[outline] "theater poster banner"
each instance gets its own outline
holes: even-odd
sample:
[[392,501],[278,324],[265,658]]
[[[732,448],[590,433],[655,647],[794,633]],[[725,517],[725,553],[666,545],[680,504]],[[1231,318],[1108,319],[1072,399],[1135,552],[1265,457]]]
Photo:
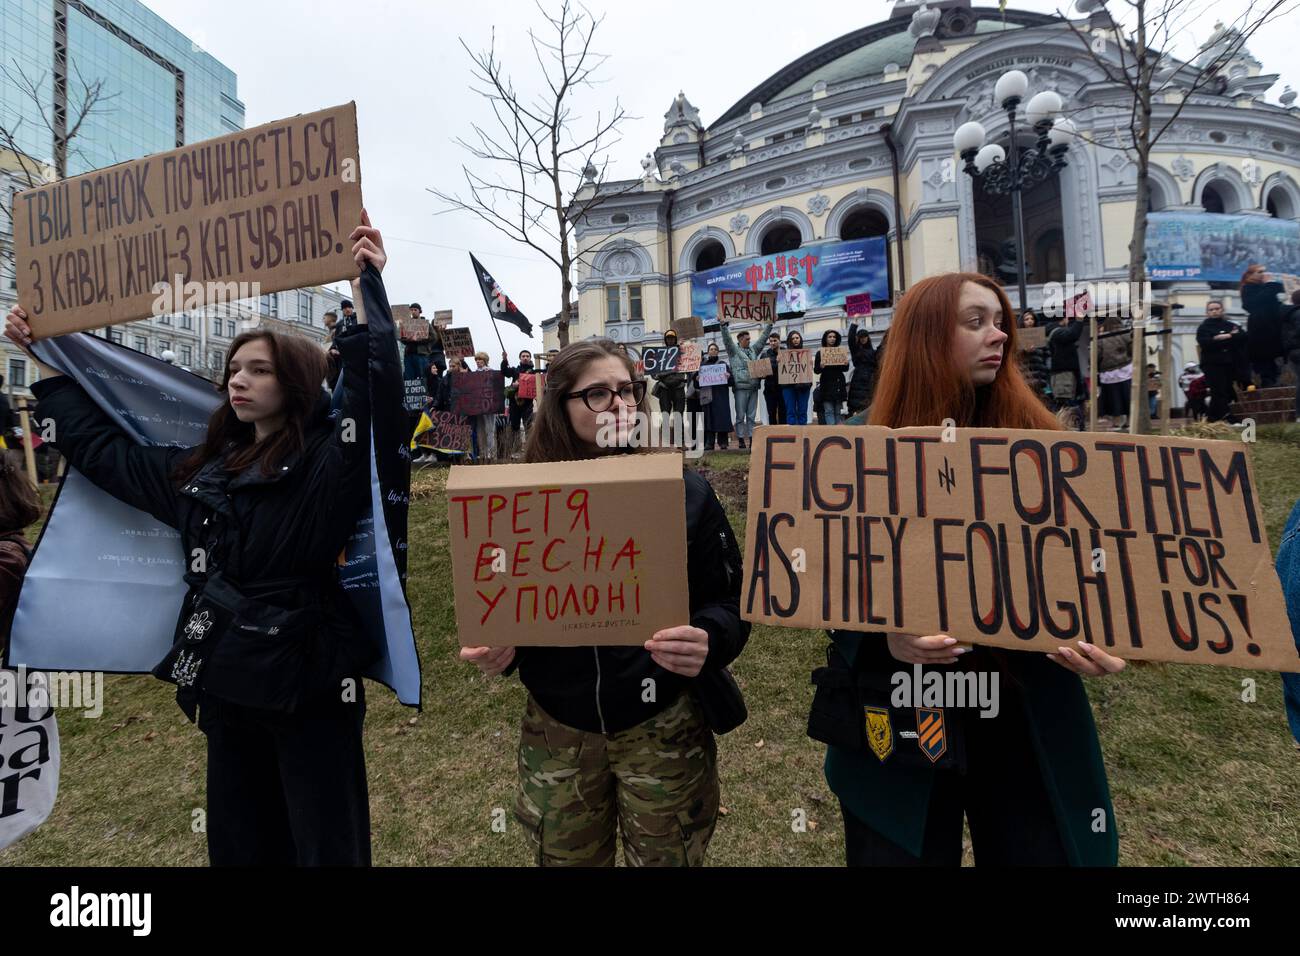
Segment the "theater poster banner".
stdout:
[[717,322],[717,292],[723,290],[775,291],[778,314],[832,307],[844,307],[846,296],[868,292],[876,301],[889,298],[885,238],[880,236],[866,239],[810,245],[784,253],[740,259],[717,268],[693,273],[691,313],[707,323]]
[[1152,280],[1193,279],[1208,281],[1238,282],[1250,263],[1259,261],[1274,275],[1300,273],[1300,222],[1255,215],[1167,212],[1149,213],[1146,245],[1148,274]]

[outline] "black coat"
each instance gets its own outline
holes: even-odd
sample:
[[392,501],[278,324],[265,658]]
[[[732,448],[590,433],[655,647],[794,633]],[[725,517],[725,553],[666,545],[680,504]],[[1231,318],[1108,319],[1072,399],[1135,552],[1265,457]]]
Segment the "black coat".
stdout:
[[1080,368],[1077,347],[1085,327],[1085,323],[1075,320],[1064,326],[1058,326],[1048,332],[1048,345],[1051,361],[1051,370],[1054,374],[1072,371],[1080,374]]
[[[1239,363],[1238,357],[1246,333],[1239,325],[1223,317],[1207,317],[1197,328],[1197,341],[1201,351],[1201,363],[1202,368],[1213,367],[1236,367]],[[1230,339],[1216,341],[1215,337],[1224,333],[1237,333]]]
[[[633,646],[588,646],[551,648],[519,647],[508,672],[517,667],[522,682],[546,713],[563,724],[588,732],[616,733],[641,723],[671,705],[694,681],[659,667],[644,648]],[[724,509],[706,480],[693,470],[684,470],[690,624],[709,633],[709,649],[704,668],[724,668],[740,654],[752,627],[739,616],[742,558]],[[656,686],[655,701],[645,702],[642,681],[652,677]]]
[[[846,366],[831,366],[823,367],[820,350],[815,355],[814,366],[814,372],[819,375],[819,392],[817,408],[821,407],[820,403],[827,402],[838,405],[844,402],[848,396],[848,389],[845,374]],[[823,334],[822,347],[829,347],[827,340],[830,333]]]
[[1241,290],[1242,307],[1248,312],[1247,329],[1248,336],[1247,345],[1248,354],[1251,360],[1262,362],[1271,361],[1283,355],[1280,324],[1283,308],[1277,296],[1284,291],[1283,283],[1275,282],[1244,284]]
[[871,346],[869,337],[865,346],[861,346],[857,343],[858,329],[856,323],[849,325],[848,345],[854,368],[848,387],[848,407],[851,414],[866,408],[870,404],[877,364],[876,350]]
[[[339,586],[337,561],[370,497],[369,327],[361,324],[339,333],[336,341],[344,366],[341,409],[331,416],[329,394],[321,390],[299,451],[290,454],[265,476],[259,462],[233,476],[220,467],[224,459],[210,460],[183,486],[171,477],[191,449],[140,445],[120,429],[70,376],[46,379],[33,385],[41,417],[55,420],[56,446],[72,466],[102,490],[179,531],[186,562],[185,582],[190,586],[177,624],[176,645],[154,674],[170,682],[170,660],[184,639],[184,625],[211,575],[234,585],[244,597],[231,628],[223,628],[194,685],[203,693],[248,706],[290,711],[311,695],[338,691],[340,681],[377,659],[380,652],[363,633],[359,619]],[[194,556],[201,551],[205,566],[195,570]]]

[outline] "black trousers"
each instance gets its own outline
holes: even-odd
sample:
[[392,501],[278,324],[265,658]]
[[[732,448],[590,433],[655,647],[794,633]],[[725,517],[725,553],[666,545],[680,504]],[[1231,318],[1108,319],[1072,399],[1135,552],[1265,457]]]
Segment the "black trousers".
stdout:
[[207,795],[207,830],[209,859],[212,866],[371,865],[370,822],[362,733],[365,709],[364,689],[358,676],[355,702],[343,702],[341,689],[287,714],[241,706],[205,696],[201,699],[198,723],[208,742]]
[[1220,421],[1228,417],[1230,406],[1234,399],[1233,381],[1236,376],[1234,368],[1227,366],[1205,366],[1204,369],[1210,394],[1208,421]]
[[980,718],[976,710],[963,711],[968,765],[965,775],[953,770],[936,770],[931,794],[921,857],[915,857],[855,817],[842,805],[846,834],[846,857],[848,866],[961,866],[963,814],[968,820],[977,865],[1010,866],[1067,865],[1068,860],[1058,832],[1058,824],[1042,779],[1019,695],[1009,688],[1003,675],[999,715],[994,718]]

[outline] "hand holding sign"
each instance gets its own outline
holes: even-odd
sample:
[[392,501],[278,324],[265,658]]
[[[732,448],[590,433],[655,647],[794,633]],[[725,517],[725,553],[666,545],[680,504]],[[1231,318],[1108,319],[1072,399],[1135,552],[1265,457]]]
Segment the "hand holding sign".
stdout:
[[667,670],[685,677],[697,677],[707,657],[709,636],[706,630],[687,625],[658,631],[644,646],[654,661]]
[[[353,230],[348,239],[353,240],[352,255],[358,266],[363,269],[368,262],[379,272],[383,271],[387,258],[380,232],[372,226],[367,211],[363,208],[361,212],[361,224]],[[357,297],[356,302],[362,302]]]
[[514,660],[515,652],[515,647],[462,647],[458,655],[460,660],[474,663],[485,677],[492,677],[499,676],[510,664]]

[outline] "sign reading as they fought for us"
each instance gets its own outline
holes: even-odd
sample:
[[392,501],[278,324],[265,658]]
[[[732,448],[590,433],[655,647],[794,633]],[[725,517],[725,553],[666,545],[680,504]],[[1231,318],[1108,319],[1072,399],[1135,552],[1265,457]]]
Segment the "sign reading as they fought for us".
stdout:
[[640,645],[657,631],[689,622],[688,590],[683,556],[686,544],[681,454],[646,454],[570,462],[452,467],[447,489],[458,636],[462,646],[573,645]]
[[1247,446],[1240,442],[984,429],[774,426],[759,431],[750,468],[742,614],[747,620],[793,627],[936,634],[1013,649],[1047,651],[1083,639],[1121,658],[1299,671],[1300,665],[1265,532],[1255,475]]
[[256,127],[24,191],[15,197],[13,221],[19,296],[36,339],[157,315],[168,314],[357,276],[349,235],[359,222],[362,204],[355,104],[349,104]]

